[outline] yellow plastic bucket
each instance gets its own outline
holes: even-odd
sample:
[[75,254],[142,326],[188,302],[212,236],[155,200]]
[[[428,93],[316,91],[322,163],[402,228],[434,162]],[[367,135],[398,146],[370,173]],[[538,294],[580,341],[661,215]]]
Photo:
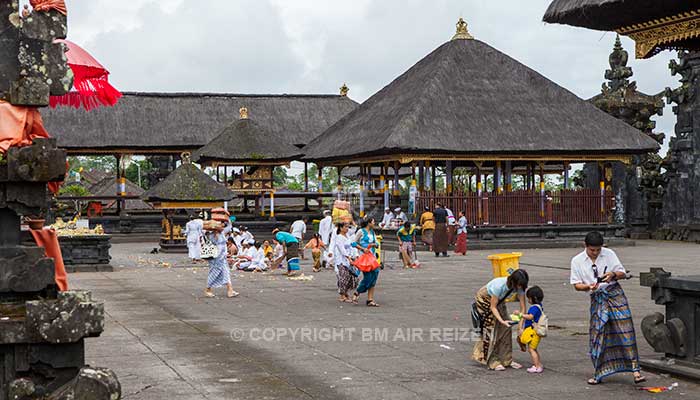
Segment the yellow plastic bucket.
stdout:
[[522,252],[514,252],[510,253],[502,253],[490,255],[488,257],[492,264],[493,270],[493,274],[494,278],[501,277],[506,277],[510,275],[515,270],[519,269],[519,260],[522,255]]

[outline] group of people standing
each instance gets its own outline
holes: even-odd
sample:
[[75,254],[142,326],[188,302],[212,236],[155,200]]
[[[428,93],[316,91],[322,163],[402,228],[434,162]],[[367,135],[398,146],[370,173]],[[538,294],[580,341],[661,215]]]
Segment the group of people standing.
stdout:
[[421,240],[430,247],[437,257],[441,256],[448,257],[448,248],[451,244],[455,246],[455,254],[466,255],[467,249],[467,236],[468,222],[464,212],[460,210],[456,219],[453,211],[439,203],[435,203],[435,208],[432,212],[429,207],[425,207],[423,212],[419,220],[421,227]]
[[[578,291],[590,293],[589,353],[594,367],[594,375],[586,382],[591,385],[600,384],[605,377],[622,372],[632,372],[636,384],[647,380],[641,374],[634,326],[627,299],[619,281],[627,278],[628,274],[613,250],[603,247],[604,237],[598,232],[590,232],[584,239],[585,249],[571,260],[570,284]],[[519,269],[507,277],[494,278],[479,290],[475,296],[472,314],[474,318],[479,320],[480,338],[474,346],[471,358],[493,370],[502,371],[509,367],[520,369],[521,365],[513,361],[511,327],[519,325],[517,341],[521,349],[530,353],[533,364],[527,371],[531,373],[541,373],[544,369],[538,349],[542,337],[534,327],[545,318],[543,306],[544,292],[539,286],[529,287],[529,276],[525,270]],[[509,316],[505,302],[518,300],[519,310]],[[526,310],[526,298],[530,305]]]
[[[361,271],[354,263],[363,253],[378,257],[379,242],[375,231],[376,221],[371,217],[362,219],[358,227],[347,221],[334,224],[330,212],[325,211],[317,234],[302,248],[307,219],[302,219],[292,225],[291,232],[273,230],[275,249],[267,242],[259,245],[241,229],[232,227],[229,217],[224,213],[213,212],[211,219],[193,218],[186,226],[187,242],[191,259],[202,259],[202,242],[216,247],[218,251],[213,257],[208,257],[209,271],[205,296],[214,297],[213,288],[227,286],[227,297],[238,297],[231,284],[230,266],[227,260],[231,253],[231,247],[239,247],[244,251],[235,258],[240,269],[247,269],[252,265],[269,265],[262,258],[271,260],[271,265],[287,264],[287,274],[292,275],[299,271],[299,257],[304,247],[312,250],[315,271],[332,267],[336,273],[339,301],[357,304],[362,294],[367,293],[366,306],[376,308],[375,293],[381,267]],[[633,372],[635,384],[646,381],[640,371],[634,326],[628,302],[619,280],[629,277],[614,251],[603,247],[604,238],[599,232],[591,232],[584,238],[585,249],[571,260],[570,284],[578,291],[590,293],[589,351],[595,372],[587,383],[594,385],[601,383],[603,378],[619,372]],[[544,334],[538,326],[545,317],[543,306],[544,290],[538,286],[531,286],[527,271],[518,269],[507,277],[494,278],[476,292],[471,315],[478,321],[480,336],[472,351],[472,358],[492,370],[502,371],[509,367],[516,369],[523,367],[513,360],[511,328],[518,325],[517,342],[521,350],[529,352],[533,365],[526,371],[539,374],[545,370],[537,348]],[[449,213],[438,203],[433,213],[426,209],[421,218],[424,235],[433,226],[432,249],[436,256],[447,256],[447,229]],[[402,251],[415,251],[415,225],[406,222],[397,232]],[[466,219],[461,211],[457,225],[457,243],[466,241]],[[506,302],[518,301],[518,310],[508,316]],[[261,252],[250,256],[252,247]]]

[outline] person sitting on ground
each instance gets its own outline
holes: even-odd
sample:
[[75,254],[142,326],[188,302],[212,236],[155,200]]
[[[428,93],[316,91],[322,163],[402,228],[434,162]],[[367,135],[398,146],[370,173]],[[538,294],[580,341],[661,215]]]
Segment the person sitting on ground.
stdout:
[[312,257],[314,262],[313,269],[314,272],[318,272],[321,268],[321,259],[322,251],[326,249],[326,245],[321,239],[320,234],[314,234],[313,238],[309,240],[309,242],[303,247],[306,249],[311,249],[312,253]]
[[230,268],[232,266],[235,260],[235,258],[238,252],[238,250],[232,237],[227,238],[227,262]]
[[265,258],[266,258],[271,261],[274,252],[274,248],[271,245],[269,240],[265,240],[262,244],[262,247]]
[[255,242],[252,240],[244,242],[242,250],[237,257],[237,261],[235,264],[236,268],[240,270],[246,270],[246,268],[250,266],[253,258],[257,254],[257,250],[254,247]]
[[243,239],[240,229],[234,227],[231,232],[231,236],[234,240],[234,242],[236,246],[239,251],[242,247]]
[[407,217],[405,212],[401,211],[401,207],[396,207],[394,210],[395,218],[402,221],[401,222],[398,226],[404,225],[403,224],[404,222],[408,222],[408,217]]
[[537,349],[541,338],[535,331],[534,323],[538,323],[543,313],[542,302],[544,296],[542,289],[538,286],[533,286],[527,290],[526,295],[528,301],[531,305],[526,314],[522,314],[519,324],[518,344],[520,345],[521,351],[528,351],[531,356],[533,363],[532,367],[528,368],[526,372],[533,373],[539,373],[543,372],[543,367],[539,353]]
[[409,222],[405,222],[403,226],[397,231],[397,236],[399,243],[399,249],[404,267],[405,268],[416,268],[416,264],[412,261],[416,245],[415,232],[416,227]]
[[249,240],[254,240],[254,235],[249,231],[247,227],[243,226],[240,227],[241,235],[241,240],[244,242],[251,241]]
[[268,269],[268,265],[265,258],[264,251],[261,246],[260,242],[254,242],[251,246],[251,252],[252,256],[251,263],[244,269],[247,271],[258,272],[262,272]]

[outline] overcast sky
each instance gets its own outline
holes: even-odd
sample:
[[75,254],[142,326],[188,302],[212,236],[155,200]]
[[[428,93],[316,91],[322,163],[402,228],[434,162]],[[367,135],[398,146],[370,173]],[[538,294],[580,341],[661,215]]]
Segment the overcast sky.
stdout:
[[[474,37],[500,50],[585,99],[599,93],[615,34],[544,23],[540,21],[550,0],[430,0],[145,0],[67,0],[69,15],[69,38],[85,48],[111,71],[110,81],[120,90],[173,92],[178,91],[250,93],[336,93],[344,81],[350,88],[350,97],[361,103],[452,36],[458,17],[464,17]],[[678,80],[668,71],[668,62],[676,54],[666,51],[648,60],[634,60],[634,42],[623,38],[639,89],[649,94],[658,93],[668,86],[676,87]],[[672,134],[675,119],[668,105],[662,117],[657,117],[657,131]]]

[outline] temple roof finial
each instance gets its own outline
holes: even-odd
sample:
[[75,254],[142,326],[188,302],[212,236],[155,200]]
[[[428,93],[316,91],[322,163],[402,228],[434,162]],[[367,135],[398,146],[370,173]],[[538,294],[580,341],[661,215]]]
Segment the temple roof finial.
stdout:
[[242,107],[239,109],[240,119],[247,119],[249,118],[248,114],[248,110],[246,107]]
[[621,87],[627,87],[630,83],[628,79],[633,75],[632,68],[627,66],[628,60],[628,52],[623,47],[619,35],[617,35],[614,43],[613,50],[609,56],[609,61],[610,69],[605,71],[605,78],[611,81],[606,85],[609,89],[614,91]]
[[470,40],[475,38],[469,33],[467,28],[468,24],[466,23],[462,17],[460,17],[456,25],[456,33],[452,38],[452,40],[456,40],[460,39],[465,40]]
[[346,97],[349,91],[350,90],[348,86],[344,83],[340,88],[340,96]]

